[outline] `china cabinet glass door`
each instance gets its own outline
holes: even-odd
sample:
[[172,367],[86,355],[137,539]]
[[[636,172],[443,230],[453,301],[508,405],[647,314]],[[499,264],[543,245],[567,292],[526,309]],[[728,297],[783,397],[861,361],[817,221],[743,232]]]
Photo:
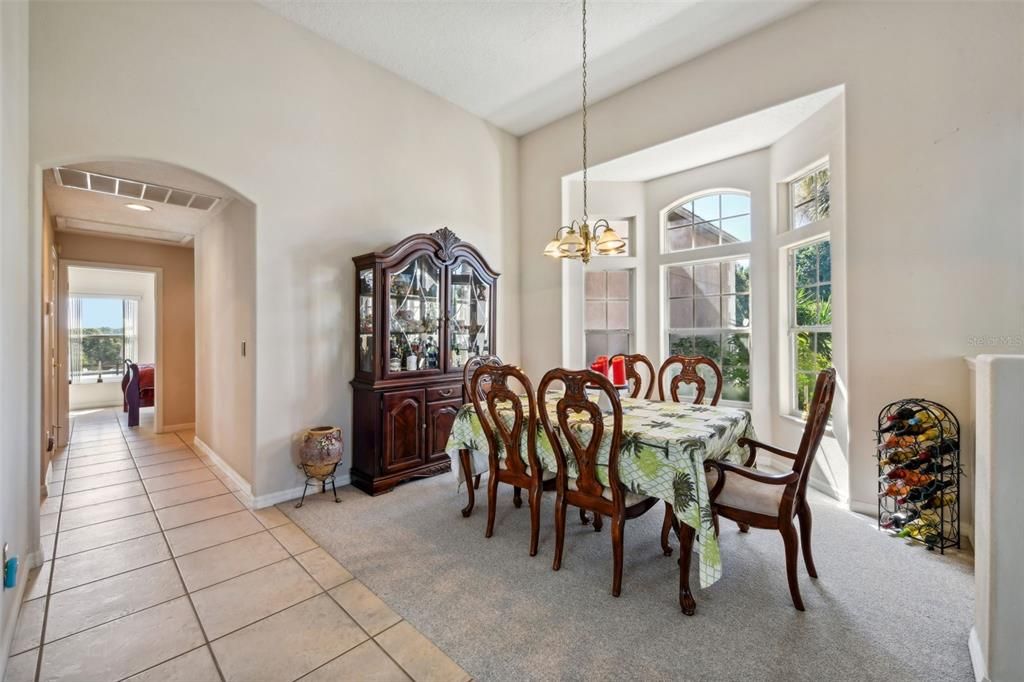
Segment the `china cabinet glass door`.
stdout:
[[441,269],[428,255],[422,255],[411,261],[398,272],[389,272],[387,280],[388,312],[388,333],[387,346],[388,352],[387,369],[389,374],[418,371],[437,370],[440,366],[440,336],[441,304],[439,299],[441,291]]
[[465,261],[457,261],[451,268],[449,275],[449,292],[448,366],[449,370],[460,370],[472,357],[490,354],[492,346],[491,311],[492,290],[490,284],[482,278],[471,264]]
[[359,324],[358,343],[358,369],[363,372],[372,373],[374,369],[374,352],[375,346],[374,323],[374,273],[372,268],[359,270],[358,279],[358,320]]

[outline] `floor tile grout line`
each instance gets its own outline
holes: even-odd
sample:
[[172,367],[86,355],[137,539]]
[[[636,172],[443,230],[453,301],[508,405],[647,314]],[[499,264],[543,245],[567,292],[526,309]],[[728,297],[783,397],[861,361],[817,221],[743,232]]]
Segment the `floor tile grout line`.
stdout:
[[[182,583],[182,593],[145,607],[128,613],[116,616],[102,622],[93,624],[89,626],[61,636],[52,640],[46,641],[45,644],[50,645],[80,634],[84,633],[125,618],[148,611],[152,609],[182,598],[186,596],[187,590]],[[173,560],[165,560],[139,569],[158,565]],[[55,593],[60,594],[66,591]]]
[[[192,653],[201,649],[209,649],[209,644],[205,642],[200,645],[164,660],[158,662],[140,671],[132,673],[125,677],[119,678],[117,682],[124,682],[136,676],[150,671],[162,665]],[[212,656],[212,650],[210,650],[211,658]]]
[[[187,599],[203,640],[208,647],[210,641],[191,596],[174,556],[174,552],[171,547],[165,531],[161,526],[160,534],[171,558],[172,562],[180,583],[185,592],[185,596]],[[219,676],[222,682],[226,682],[226,679],[216,658],[210,646],[210,653]],[[154,506],[148,491],[146,492],[150,506]],[[136,463],[136,469],[138,472],[138,467]],[[159,525],[159,516],[157,519]],[[139,473],[141,479],[141,471]]]
[[[43,618],[39,635],[39,645],[34,677],[34,681],[38,682],[40,677],[44,654],[46,631],[49,618],[49,609],[53,585],[53,581],[56,565],[56,556],[50,559],[50,568],[47,580],[47,586],[43,608]],[[65,467],[63,472],[64,476],[62,480],[62,495],[58,505],[57,520],[55,528],[54,548],[53,552],[55,556],[60,534],[60,528],[64,504],[63,490],[67,480],[67,468]],[[69,438],[69,444],[74,435],[76,422],[71,419]]]
[[[349,579],[344,581],[333,587],[329,590],[325,589],[323,591],[342,611],[344,613],[352,620],[355,625],[361,629],[366,636],[367,636],[368,640],[364,640],[358,644],[352,647],[347,651],[317,667],[312,670],[308,671],[294,681],[295,682],[303,677],[307,676],[320,667],[322,667],[327,664],[343,655],[349,651],[362,644],[366,641],[372,641],[376,644],[375,636],[370,634],[368,630],[364,627],[362,625],[354,615],[348,612],[345,608],[329,591],[336,589],[342,585],[347,584],[353,581],[353,580],[357,580],[355,576],[346,567],[345,571],[349,573],[350,577]],[[381,645],[376,645],[384,652],[386,656],[394,662],[410,679],[414,679],[411,674],[394,659]],[[320,585],[319,581],[312,574],[302,563],[296,560],[296,561],[317,585]],[[325,549],[324,548],[324,552],[327,553],[330,558],[344,568],[342,564]],[[359,581],[365,588],[380,599],[379,595],[378,595],[367,587],[360,581]],[[398,624],[399,623],[395,623],[381,631],[381,633],[384,632]],[[399,616],[399,622],[406,620],[395,612],[395,616]],[[301,528],[298,524],[294,524],[301,530],[305,533],[305,530]],[[321,545],[317,542],[317,548],[323,549]],[[292,555],[293,559],[296,555]],[[312,549],[307,551],[313,551]],[[383,603],[383,600],[380,601]],[[387,607],[390,609],[390,606]]]
[[[169,509],[191,503],[210,499],[214,497],[219,497],[228,494],[233,494],[233,490],[226,492],[219,492],[209,496],[158,508],[152,507],[152,501],[150,500],[151,509],[145,511],[112,518],[66,529],[68,531],[78,530],[78,529],[131,517],[164,509]],[[132,499],[145,496],[149,497],[150,493],[147,492],[142,494],[118,499],[95,503],[81,507],[77,507],[67,511],[75,511],[78,509],[84,509],[93,506]],[[174,490],[200,484],[207,483],[214,479],[186,484],[153,492],[160,493],[169,490]]]
[[[400,624],[402,622],[408,622],[404,616],[395,612],[395,616],[396,614],[399,618],[400,620],[385,628],[375,635],[370,636],[370,640],[374,642],[384,653],[388,658],[394,662],[396,666],[406,674],[409,679],[414,681],[415,682],[415,678],[411,672],[405,669],[405,667],[400,664],[386,649],[386,648],[378,643],[377,644],[376,637],[377,637]],[[360,582],[366,589],[383,602],[384,602],[386,606],[394,612],[394,611],[379,595],[363,582],[354,574],[346,568],[346,569],[352,577],[348,580],[347,580],[340,584],[348,584],[346,583],[353,581],[351,580],[356,580]],[[359,627],[363,629],[364,633],[368,634],[369,636],[369,632],[363,628],[362,627],[354,617],[350,614],[348,614],[348,611],[344,609],[344,607],[335,599],[333,595],[330,594],[330,592],[325,590],[331,598],[331,599],[335,601],[342,610],[353,619]],[[309,536],[308,532],[307,534],[305,530],[305,529],[300,526],[297,522],[286,514],[285,515],[289,520],[289,522],[293,523],[297,527],[305,533],[306,533],[308,537],[312,540],[313,540],[312,536]],[[460,668],[463,667],[457,663],[452,657],[448,655],[448,653],[438,647],[437,646],[433,641],[428,638],[426,638],[446,656],[451,660],[457,664]],[[326,551],[328,555],[329,556],[340,565],[344,566],[329,552],[328,553],[326,549],[324,549],[325,553]],[[322,544],[321,546],[318,542],[316,546],[322,548]],[[416,628],[410,623],[409,622],[410,627]],[[307,675],[314,671],[310,671],[311,672],[307,673],[305,674]],[[337,585],[335,588],[330,588],[333,589],[331,590],[336,589]],[[275,509],[278,506],[274,505]],[[327,663],[326,663],[322,665],[327,665]],[[282,514],[285,512],[281,512]],[[332,659],[332,661],[334,660],[336,659]],[[298,682],[297,680],[294,682]],[[418,629],[417,632],[419,632]],[[329,660],[328,663],[330,662]],[[322,667],[324,666],[319,666]]]

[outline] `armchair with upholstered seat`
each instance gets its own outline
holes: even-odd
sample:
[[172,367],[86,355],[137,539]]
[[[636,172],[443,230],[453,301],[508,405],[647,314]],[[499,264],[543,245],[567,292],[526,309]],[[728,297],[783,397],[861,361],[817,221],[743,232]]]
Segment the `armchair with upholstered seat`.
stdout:
[[[707,461],[709,493],[716,518],[720,516],[736,521],[743,533],[751,527],[778,530],[783,537],[789,586],[794,606],[799,610],[804,610],[797,579],[798,532],[793,520],[798,518],[800,529],[799,538],[807,571],[813,579],[817,574],[811,551],[811,510],[806,498],[806,489],[812,464],[825,432],[832,405],[836,380],[835,370],[831,368],[819,373],[801,442],[795,453],[749,439],[740,439],[737,443],[749,449],[749,455],[743,465],[719,461]],[[792,468],[784,473],[769,473],[753,468],[760,450],[792,461]]]

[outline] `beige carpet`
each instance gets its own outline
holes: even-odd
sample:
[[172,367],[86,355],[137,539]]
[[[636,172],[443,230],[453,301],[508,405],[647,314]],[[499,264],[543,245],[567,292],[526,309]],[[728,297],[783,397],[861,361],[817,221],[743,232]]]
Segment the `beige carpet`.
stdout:
[[775,532],[754,530],[742,536],[730,522],[723,522],[721,541],[725,577],[709,589],[697,591],[698,611],[692,619],[681,615],[677,603],[677,554],[665,559],[658,545],[662,506],[626,524],[626,556],[622,597],[611,598],[611,550],[607,524],[600,535],[576,522],[569,525],[562,571],[551,572],[553,494],[545,494],[539,556],[528,557],[529,509],[512,507],[511,488],[500,487],[495,536],[485,540],[486,495],[482,485],[474,515],[465,520],[459,512],[465,501],[448,475],[399,486],[393,493],[373,498],[349,487],[340,492],[341,504],[317,494],[301,510],[282,504],[281,509],[412,624],[441,647],[478,680],[928,680],[973,680],[967,642],[973,611],[973,578],[969,556],[953,552],[943,556],[876,532],[871,519],[838,508],[822,497],[813,501],[815,557],[820,578],[815,581],[800,573],[806,613],[792,609],[786,582],[781,538]]

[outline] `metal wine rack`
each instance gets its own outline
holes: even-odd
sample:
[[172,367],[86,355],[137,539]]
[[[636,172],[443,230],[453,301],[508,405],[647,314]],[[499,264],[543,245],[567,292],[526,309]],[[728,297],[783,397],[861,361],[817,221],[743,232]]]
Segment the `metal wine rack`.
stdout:
[[[960,465],[960,425],[954,414],[945,406],[930,400],[917,398],[895,401],[885,406],[879,413],[876,435],[879,480],[878,528],[898,536],[901,528],[886,527],[886,521],[898,512],[934,518],[924,512],[932,512],[938,520],[937,524],[928,524],[927,529],[932,531],[920,537],[912,534],[904,536],[925,545],[930,550],[938,549],[942,554],[946,548],[960,548],[960,481],[962,472]],[[906,462],[894,462],[889,459],[899,450],[899,455],[912,457],[906,461],[925,459],[922,455],[930,447],[934,447],[937,454],[927,460],[938,464],[934,469],[929,468],[927,473],[943,487],[934,494],[923,499],[912,501],[904,497],[886,495],[890,482],[886,475]],[[925,413],[938,432],[936,437],[925,441],[914,435],[908,443],[896,448],[886,448],[882,445],[894,434],[881,431],[891,423],[889,419],[909,409],[916,413]],[[943,503],[930,508],[936,495]]]

